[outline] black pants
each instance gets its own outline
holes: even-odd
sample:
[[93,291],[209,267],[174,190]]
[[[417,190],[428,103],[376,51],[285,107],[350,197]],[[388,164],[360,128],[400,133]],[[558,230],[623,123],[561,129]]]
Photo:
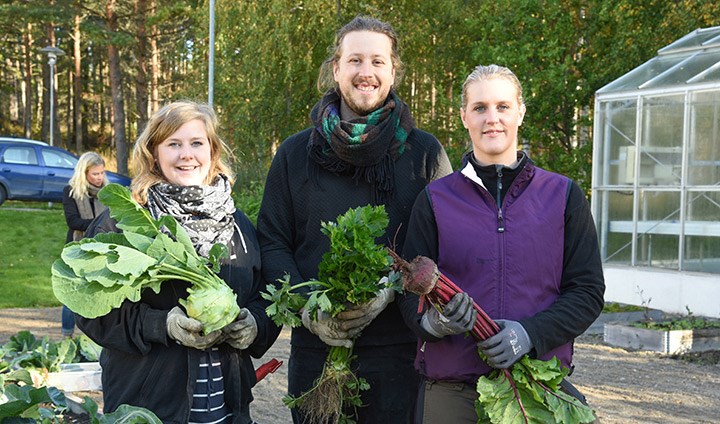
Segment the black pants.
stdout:
[[[420,378],[413,366],[416,348],[414,343],[400,345],[384,346],[354,347],[353,353],[356,357],[351,365],[357,377],[365,379],[370,386],[369,390],[360,392],[363,406],[358,408],[355,417],[358,424],[408,424],[412,423]],[[313,383],[321,374],[327,353],[327,349],[311,349],[292,346],[288,366],[288,393],[296,397],[313,387]],[[294,424],[312,424],[295,407],[291,412]]]

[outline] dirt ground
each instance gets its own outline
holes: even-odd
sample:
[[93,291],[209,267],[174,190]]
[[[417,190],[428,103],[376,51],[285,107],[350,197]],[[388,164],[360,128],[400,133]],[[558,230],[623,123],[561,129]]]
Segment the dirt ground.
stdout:
[[[720,365],[692,363],[651,352],[629,351],[604,345],[601,335],[584,335],[577,340],[575,354],[576,371],[570,379],[586,396],[603,424],[652,423],[694,424],[703,423],[716,423],[720,421]],[[291,422],[289,412],[282,403],[281,398],[285,392],[287,375],[287,360],[289,353],[289,331],[284,330],[276,343],[264,357],[256,361],[256,367],[274,357],[285,362],[279,370],[258,383],[254,390],[255,400],[252,405],[254,419],[261,424],[283,424]],[[0,309],[0,343],[4,343],[12,335],[21,330],[29,330],[37,336],[47,335],[54,340],[60,339],[60,308],[42,309]]]

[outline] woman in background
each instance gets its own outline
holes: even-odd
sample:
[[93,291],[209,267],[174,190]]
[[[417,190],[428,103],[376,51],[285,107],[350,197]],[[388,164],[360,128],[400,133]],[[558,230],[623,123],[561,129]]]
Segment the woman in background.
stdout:
[[[68,228],[66,243],[79,240],[83,237],[84,233],[94,218],[107,208],[99,202],[97,195],[99,190],[108,183],[105,172],[105,163],[102,157],[94,152],[85,152],[79,159],[69,183],[63,190],[63,206],[65,218]],[[72,337],[74,332],[75,322],[73,312],[63,305],[61,323],[63,336]]]

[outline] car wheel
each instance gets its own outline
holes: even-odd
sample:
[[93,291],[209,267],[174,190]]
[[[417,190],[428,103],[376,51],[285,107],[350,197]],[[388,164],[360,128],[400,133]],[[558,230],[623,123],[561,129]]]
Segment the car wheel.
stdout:
[[0,205],[2,205],[7,198],[7,195],[4,187],[0,185]]

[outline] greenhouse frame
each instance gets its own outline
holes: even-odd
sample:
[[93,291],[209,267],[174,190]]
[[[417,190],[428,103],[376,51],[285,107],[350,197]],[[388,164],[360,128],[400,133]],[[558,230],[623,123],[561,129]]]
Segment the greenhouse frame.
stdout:
[[638,305],[643,304],[670,312],[720,317],[720,26],[695,30],[660,50],[655,57],[597,91],[595,101],[592,194],[592,208],[597,227],[607,287],[606,300]]

